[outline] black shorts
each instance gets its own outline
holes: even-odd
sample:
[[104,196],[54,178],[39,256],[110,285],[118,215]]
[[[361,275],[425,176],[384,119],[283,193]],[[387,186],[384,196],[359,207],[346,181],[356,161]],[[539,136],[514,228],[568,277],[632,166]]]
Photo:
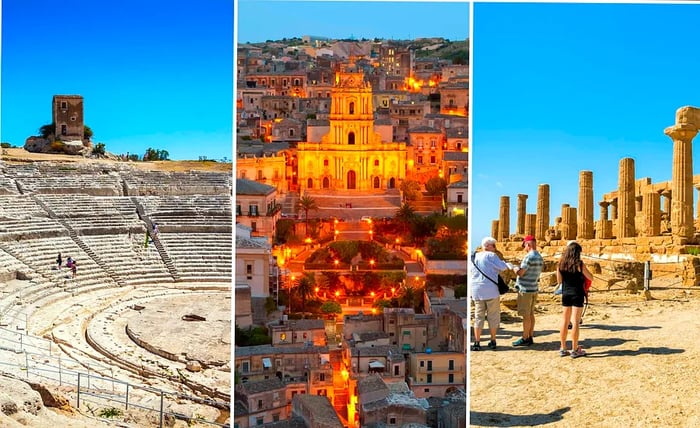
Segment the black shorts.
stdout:
[[585,298],[583,294],[562,294],[562,306],[567,307],[583,307]]

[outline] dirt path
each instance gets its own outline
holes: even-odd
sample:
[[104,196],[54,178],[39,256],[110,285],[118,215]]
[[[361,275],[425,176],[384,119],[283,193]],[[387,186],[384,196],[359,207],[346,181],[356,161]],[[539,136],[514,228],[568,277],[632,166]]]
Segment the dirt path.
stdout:
[[658,299],[647,301],[641,296],[614,299],[610,295],[594,298],[586,312],[580,335],[581,343],[589,355],[576,359],[558,356],[559,342],[560,303],[547,294],[541,297],[542,307],[536,318],[535,344],[528,348],[513,348],[511,342],[521,336],[522,323],[517,315],[503,307],[501,328],[497,337],[499,346],[496,351],[486,349],[487,331],[482,336],[482,352],[470,352],[470,426],[491,426],[506,427],[544,425],[562,427],[615,427],[620,426],[635,427],[700,426],[700,388],[700,341],[700,290],[676,290],[652,291],[652,297]]

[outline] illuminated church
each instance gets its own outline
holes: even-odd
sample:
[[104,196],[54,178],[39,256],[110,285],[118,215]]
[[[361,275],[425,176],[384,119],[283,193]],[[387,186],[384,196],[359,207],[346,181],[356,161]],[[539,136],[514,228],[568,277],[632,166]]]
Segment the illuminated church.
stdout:
[[399,188],[399,184],[405,179],[407,152],[405,142],[392,142],[392,124],[375,124],[371,85],[365,81],[363,72],[355,70],[353,66],[348,66],[336,74],[335,84],[332,89],[328,133],[322,136],[318,142],[308,137],[306,142],[300,142],[297,147],[298,167],[298,182],[301,190],[342,190],[364,192]]

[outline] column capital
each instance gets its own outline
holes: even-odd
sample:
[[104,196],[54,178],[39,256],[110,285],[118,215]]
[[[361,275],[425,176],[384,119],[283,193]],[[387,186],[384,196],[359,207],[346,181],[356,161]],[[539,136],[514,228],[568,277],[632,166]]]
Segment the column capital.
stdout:
[[606,208],[612,203],[608,201],[601,201],[597,204],[599,204],[599,206]]
[[696,136],[698,132],[698,128],[696,126],[689,124],[675,124],[675,125],[668,127],[664,130],[665,135],[669,136],[674,141],[678,140],[683,141],[690,141]]

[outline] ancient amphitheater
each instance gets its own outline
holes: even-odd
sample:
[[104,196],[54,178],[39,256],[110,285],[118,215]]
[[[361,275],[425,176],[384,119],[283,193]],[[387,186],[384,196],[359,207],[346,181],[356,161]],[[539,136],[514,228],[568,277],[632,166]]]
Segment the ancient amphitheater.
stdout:
[[[230,290],[232,257],[231,172],[185,171],[147,171],[122,162],[22,162],[5,157],[0,166],[0,367],[3,373],[57,387],[74,406],[83,409],[111,408],[137,408],[153,414],[149,420],[162,425],[163,418],[180,419],[194,418],[214,426],[227,423],[230,397]],[[75,259],[77,268],[75,278],[67,268],[57,269],[57,254]]]

